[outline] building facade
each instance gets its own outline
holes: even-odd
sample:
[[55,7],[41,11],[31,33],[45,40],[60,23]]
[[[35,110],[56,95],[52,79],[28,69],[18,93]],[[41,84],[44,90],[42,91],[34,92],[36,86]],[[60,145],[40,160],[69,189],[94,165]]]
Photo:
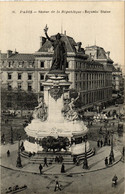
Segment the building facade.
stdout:
[[119,66],[114,65],[112,68],[112,85],[114,93],[116,93],[121,92],[119,91],[123,89],[123,79],[122,72]]
[[[69,81],[72,82],[71,87],[75,89],[80,92],[82,101],[84,106],[90,106],[94,103],[102,103],[111,100],[112,96],[112,65],[113,61],[109,57],[105,51],[100,47],[95,46],[91,47],[88,47],[84,50],[81,45],[81,42],[76,43],[74,39],[70,37],[65,34],[61,34],[61,39],[65,42],[67,51],[67,59],[66,72],[68,75]],[[1,61],[0,59],[2,74],[2,84],[6,84],[9,91],[11,88],[15,88],[22,89],[28,91],[32,91],[38,94],[38,97],[44,91],[44,87],[42,84],[45,80],[45,75],[49,72],[52,62],[53,52],[53,48],[51,42],[47,40],[43,37],[41,37],[40,46],[39,50],[33,54],[21,54],[17,52],[8,51],[6,55],[1,53]],[[55,39],[55,35],[50,38]]]

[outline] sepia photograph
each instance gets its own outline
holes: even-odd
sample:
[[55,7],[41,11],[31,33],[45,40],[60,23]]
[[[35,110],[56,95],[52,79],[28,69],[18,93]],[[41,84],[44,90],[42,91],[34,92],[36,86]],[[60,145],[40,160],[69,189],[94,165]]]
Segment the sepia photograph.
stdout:
[[125,50],[124,29],[125,21],[124,16],[125,12],[124,7],[124,2],[49,2],[11,2],[0,2],[0,48],[1,108],[1,127],[0,162],[1,178],[0,190],[1,194],[12,194],[16,193],[25,194],[45,194],[49,193],[72,194],[124,194],[125,183],[124,168],[125,158],[124,154],[125,144],[125,75],[125,61],[124,54]]

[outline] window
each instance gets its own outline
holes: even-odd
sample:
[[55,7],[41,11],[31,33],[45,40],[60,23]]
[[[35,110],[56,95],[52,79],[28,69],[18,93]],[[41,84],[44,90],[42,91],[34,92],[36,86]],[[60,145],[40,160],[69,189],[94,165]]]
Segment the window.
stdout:
[[11,62],[8,62],[8,67],[11,67]]
[[40,80],[44,80],[44,74],[40,74]]
[[7,102],[7,107],[10,108],[12,107],[12,103],[11,102]]
[[7,101],[12,101],[12,96],[11,95],[7,95]]
[[32,91],[32,84],[30,83],[28,83],[28,91]]
[[20,83],[18,83],[18,89],[21,89],[22,88],[22,84]]
[[76,81],[78,78],[77,77],[77,73],[76,76]]
[[8,84],[8,90],[11,90],[12,88],[11,84],[9,82]]
[[66,68],[69,68],[69,64],[70,63],[66,62]]
[[22,76],[22,74],[20,73],[18,73],[18,80],[21,80]]
[[32,74],[28,74],[28,80],[32,80]]
[[40,91],[44,91],[44,85],[43,87],[42,83],[40,83]]
[[8,73],[8,78],[9,80],[12,79],[12,74],[10,73]]
[[41,61],[40,63],[40,67],[43,68],[44,68],[44,61]]

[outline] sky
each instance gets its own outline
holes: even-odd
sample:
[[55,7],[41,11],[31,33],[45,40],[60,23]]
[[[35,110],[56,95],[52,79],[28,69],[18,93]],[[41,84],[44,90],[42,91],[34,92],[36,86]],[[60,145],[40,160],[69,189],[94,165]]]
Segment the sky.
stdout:
[[110,56],[114,63],[119,63],[122,67],[125,73],[124,52],[124,2],[0,2],[0,30],[1,34],[0,39],[0,48],[1,52],[5,52],[10,49],[11,50],[16,50],[21,53],[33,53],[37,51],[40,47],[40,36],[44,36],[44,30],[46,23],[48,26],[48,32],[49,36],[66,31],[66,35],[73,37],[76,42],[82,42],[82,46],[85,48],[87,46],[96,45],[104,48],[106,52],[110,50]]

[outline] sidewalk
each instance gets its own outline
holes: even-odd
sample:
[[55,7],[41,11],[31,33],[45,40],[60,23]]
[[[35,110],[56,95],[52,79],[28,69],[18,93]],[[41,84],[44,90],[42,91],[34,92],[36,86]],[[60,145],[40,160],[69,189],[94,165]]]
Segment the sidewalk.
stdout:
[[[65,164],[65,168],[66,172],[64,174],[70,175],[77,174],[89,173],[92,172],[108,168],[120,161],[121,157],[121,153],[114,146],[114,153],[115,161],[111,166],[107,167],[105,167],[105,161],[104,163],[105,158],[109,156],[111,148],[110,146],[104,146],[104,147],[97,149],[96,153],[97,154],[88,159],[88,163],[89,169],[87,170],[83,169],[83,162],[78,166],[70,164],[67,165]],[[39,174],[39,164],[35,164],[29,163],[30,159],[28,159],[21,157],[22,165],[24,167],[20,168],[17,168],[16,166],[17,154],[18,144],[16,141],[13,145],[9,144],[0,146],[1,150],[1,163],[0,165],[6,168],[18,171],[22,171],[22,172]],[[47,167],[43,167],[43,175],[57,175],[61,174],[60,172],[61,168],[61,164],[52,164]],[[91,140],[90,144],[92,147],[96,147],[96,142],[92,141]],[[10,150],[10,157],[7,157],[7,153],[6,155],[7,150]],[[65,163],[65,161],[63,162]]]

